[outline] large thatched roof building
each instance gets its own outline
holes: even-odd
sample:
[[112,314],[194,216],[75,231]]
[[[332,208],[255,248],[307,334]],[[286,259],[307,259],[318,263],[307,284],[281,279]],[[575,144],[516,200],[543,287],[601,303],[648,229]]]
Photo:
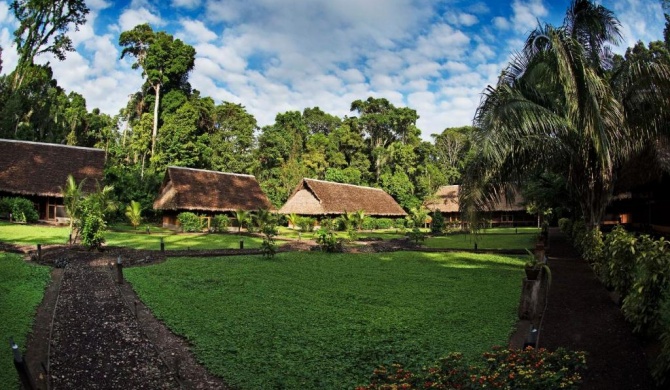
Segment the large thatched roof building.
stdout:
[[[497,201],[484,205],[484,212],[488,213],[487,218],[490,219],[493,225],[526,225],[534,223],[534,219],[526,211],[523,198],[517,190],[514,195],[514,199],[509,202],[503,194]],[[460,214],[459,197],[460,185],[447,185],[439,188],[434,195],[424,202],[424,206],[433,211],[440,211],[448,222],[460,221],[461,217]]]
[[68,175],[72,175],[77,183],[84,181],[83,192],[91,192],[95,190],[97,182],[102,182],[105,159],[105,151],[98,149],[23,141],[0,139],[0,197],[9,196],[22,196],[34,201],[41,220],[55,220],[66,215],[62,202],[61,187],[65,186]]
[[387,193],[381,189],[304,178],[294,190],[289,198],[278,212],[282,214],[292,214],[320,216],[333,215],[339,215],[349,212],[364,210],[366,215],[384,217],[402,217],[407,215],[398,203]]
[[272,205],[254,176],[244,174],[228,173],[180,167],[168,167],[158,196],[153,205],[154,209],[164,211],[163,226],[176,226],[176,217],[179,212],[188,211],[210,215],[235,211],[240,209],[249,211],[261,209],[272,209]]

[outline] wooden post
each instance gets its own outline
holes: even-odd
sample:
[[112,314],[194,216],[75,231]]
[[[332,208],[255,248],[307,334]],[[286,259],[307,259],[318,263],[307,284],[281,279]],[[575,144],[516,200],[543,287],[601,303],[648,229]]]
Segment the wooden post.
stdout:
[[121,256],[118,256],[117,261],[117,280],[118,284],[123,284],[123,265],[122,261]]
[[244,249],[244,242],[245,241],[241,240],[239,242],[239,248],[240,250]]
[[165,248],[164,240],[162,236],[160,239],[160,251],[163,252],[164,252]]
[[37,244],[37,256],[38,260],[41,260],[42,251],[41,244]]

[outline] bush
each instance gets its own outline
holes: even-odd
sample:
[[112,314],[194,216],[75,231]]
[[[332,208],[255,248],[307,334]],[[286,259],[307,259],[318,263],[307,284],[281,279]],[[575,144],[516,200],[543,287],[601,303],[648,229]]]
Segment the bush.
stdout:
[[445,223],[444,218],[441,212],[437,210],[435,210],[432,216],[431,233],[436,234],[441,234],[443,231],[445,227]]
[[425,233],[421,232],[421,229],[414,227],[411,232],[407,233],[408,236],[410,240],[414,241],[414,242],[417,246],[419,243],[424,241],[426,237]]
[[264,257],[273,258],[277,251],[277,246],[274,237],[278,234],[276,225],[273,220],[264,225],[261,231],[263,235],[263,241],[261,245],[261,250]]
[[183,232],[201,232],[203,228],[203,222],[198,215],[191,212],[181,212],[177,217],[178,222],[181,226]]
[[395,226],[394,225],[394,220],[389,218],[377,218],[376,221],[376,229],[390,229]]
[[314,229],[314,224],[316,220],[314,218],[308,217],[299,217],[297,222],[298,224],[299,230],[303,232],[312,232]]
[[26,223],[33,223],[38,221],[39,216],[32,202],[26,198],[18,197],[8,197],[0,199],[0,213],[11,213],[14,221]]
[[401,218],[398,218],[394,220],[393,225],[394,228],[399,229],[401,230],[406,228],[406,220]]
[[622,308],[625,318],[633,324],[635,332],[655,332],[660,324],[660,310],[664,293],[668,286],[668,280],[670,276],[670,257],[667,250],[667,242],[662,238],[656,241],[647,235],[642,235],[637,240],[636,250],[637,256],[636,277],[631,289],[623,301]]
[[376,222],[378,221],[373,217],[370,217],[366,216],[363,221],[362,225],[362,229],[365,230],[373,230],[377,228]]
[[558,225],[561,231],[565,234],[569,236],[571,236],[572,232],[572,228],[573,224],[572,225],[572,220],[568,218],[562,218],[558,220]]
[[484,362],[479,365],[468,365],[461,353],[451,353],[446,357],[439,360],[436,365],[426,368],[419,372],[413,372],[404,368],[399,364],[395,364],[388,368],[384,366],[374,370],[370,385],[358,387],[359,390],[422,389],[426,388],[449,389],[457,389],[461,388],[474,389],[502,388],[507,389],[577,389],[582,379],[580,374],[586,367],[585,352],[573,352],[560,348],[553,352],[542,349],[528,348],[524,350],[514,350],[495,348],[491,352],[487,352],[482,355]]
[[106,227],[106,223],[104,217],[104,210],[96,197],[92,194],[83,199],[80,205],[79,219],[77,222],[77,226],[82,244],[90,249],[97,248],[99,249],[105,241],[104,234]]
[[227,231],[227,230],[230,225],[230,219],[227,215],[221,214],[214,216],[212,223],[215,232],[223,232]]
[[317,231],[317,237],[316,241],[320,248],[322,252],[334,253],[343,251],[343,244],[341,239],[337,239],[332,232],[324,228],[322,228]]
[[604,284],[618,293],[622,299],[628,295],[635,279],[636,248],[637,239],[633,234],[629,233],[619,224],[607,235],[604,244],[603,258],[605,259],[600,271],[600,275]]

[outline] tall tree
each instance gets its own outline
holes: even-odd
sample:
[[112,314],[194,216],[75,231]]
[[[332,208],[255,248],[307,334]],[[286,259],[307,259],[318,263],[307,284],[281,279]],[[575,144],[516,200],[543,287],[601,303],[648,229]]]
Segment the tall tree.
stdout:
[[154,91],[155,98],[154,103],[153,126],[151,148],[151,156],[154,154],[158,129],[159,111],[161,95],[161,87],[168,82],[179,82],[185,79],[194,66],[195,56],[195,49],[170,35],[161,31],[155,33],[147,23],[137,26],[131,30],[121,33],[119,40],[119,45],[124,47],[121,55],[123,59],[127,54],[135,57],[136,61],[133,65],[133,69],[142,68],[146,81]]
[[[562,27],[541,26],[529,35],[524,50],[516,56],[500,77],[497,85],[486,89],[483,100],[476,113],[473,143],[476,147],[476,157],[469,166],[461,199],[464,205],[470,206],[519,182],[529,172],[548,170],[567,178],[568,193],[574,195],[588,224],[594,226],[599,223],[612,192],[615,166],[626,158],[657,124],[653,119],[659,115],[642,115],[634,109],[641,106],[668,107],[667,84],[670,79],[667,68],[640,61],[613,75],[608,74],[612,58],[608,45],[617,43],[620,37],[618,21],[610,11],[587,0],[573,0]],[[626,95],[642,105],[622,102],[611,85],[625,85]]]
[[26,73],[33,64],[34,58],[38,55],[45,53],[50,53],[60,60],[64,60],[67,52],[74,51],[71,39],[66,35],[72,24],[75,30],[86,22],[86,15],[90,12],[83,0],[14,0],[10,6],[20,26],[15,30],[14,35],[18,56],[18,60],[13,83],[13,90],[17,90],[23,82]]

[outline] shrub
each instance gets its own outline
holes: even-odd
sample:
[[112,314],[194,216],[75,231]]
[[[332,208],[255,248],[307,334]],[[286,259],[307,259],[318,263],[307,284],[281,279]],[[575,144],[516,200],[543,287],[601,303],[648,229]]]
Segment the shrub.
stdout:
[[328,231],[332,231],[334,228],[335,230],[335,220],[332,219],[327,217],[324,217],[320,222],[320,227],[327,230]]
[[411,232],[407,233],[408,236],[410,240],[414,241],[414,243],[418,245],[419,243],[424,241],[426,237],[425,233],[421,232],[421,229],[414,227]]
[[278,234],[276,225],[274,221],[270,221],[264,225],[261,231],[263,235],[263,241],[261,244],[261,250],[264,257],[272,258],[276,255],[277,247],[274,237]]
[[445,227],[445,223],[444,218],[441,212],[437,210],[435,210],[432,216],[431,233],[435,234],[439,234],[442,233]]
[[365,216],[365,217],[362,224],[362,229],[365,230],[373,230],[377,228],[376,224],[377,220],[373,217]]
[[606,236],[603,254],[604,262],[600,272],[601,279],[605,285],[614,289],[623,300],[628,294],[635,280],[636,248],[637,239],[633,234],[629,233],[619,224]]
[[341,239],[337,239],[332,232],[324,228],[322,228],[317,231],[317,237],[316,241],[319,246],[321,251],[330,253],[341,252],[343,251],[343,244]]
[[8,197],[0,199],[0,212],[5,213],[11,213],[14,221],[26,223],[33,223],[38,221],[39,216],[32,202],[26,198],[18,197]]
[[142,217],[142,207],[140,203],[133,200],[132,199],[130,203],[125,210],[125,214],[133,228],[136,229],[140,225]]
[[572,220],[568,218],[562,218],[558,220],[558,225],[561,231],[565,234],[569,236],[571,236],[572,230]]
[[623,301],[622,309],[625,317],[634,325],[634,332],[655,331],[660,323],[660,310],[665,291],[668,286],[668,280],[670,276],[670,257],[667,250],[667,242],[662,238],[656,241],[647,235],[642,235],[637,240],[636,250],[637,254],[636,278],[628,294]]
[[89,195],[81,201],[79,213],[80,217],[77,223],[78,230],[82,244],[90,249],[97,248],[99,249],[105,241],[104,234],[106,227],[106,223],[104,217],[104,210],[96,197],[92,195]]
[[375,225],[376,229],[389,229],[393,227],[394,227],[394,220],[389,218],[378,218],[376,219],[376,223]]
[[299,217],[297,222],[298,224],[299,230],[303,232],[311,232],[315,229],[314,228],[315,219],[310,217]]
[[406,220],[401,218],[398,218],[394,220],[393,225],[394,228],[399,229],[401,230],[406,228]]
[[466,388],[473,389],[503,388],[508,389],[577,389],[582,379],[580,374],[586,367],[585,352],[573,352],[560,348],[553,352],[542,349],[528,348],[524,350],[514,350],[495,348],[491,352],[487,352],[482,355],[484,362],[479,365],[466,364],[461,353],[451,353],[446,357],[439,360],[436,365],[424,369],[418,372],[413,372],[404,368],[399,364],[394,364],[389,368],[383,366],[374,370],[370,384],[357,389],[362,390],[421,389],[427,388],[452,389]]
[[177,217],[178,222],[179,222],[182,228],[182,231],[187,232],[201,232],[203,227],[203,223],[199,216],[191,212],[181,212]]
[[227,215],[221,214],[217,215],[213,218],[213,227],[216,232],[223,232],[227,231],[227,230],[230,225],[230,219]]

